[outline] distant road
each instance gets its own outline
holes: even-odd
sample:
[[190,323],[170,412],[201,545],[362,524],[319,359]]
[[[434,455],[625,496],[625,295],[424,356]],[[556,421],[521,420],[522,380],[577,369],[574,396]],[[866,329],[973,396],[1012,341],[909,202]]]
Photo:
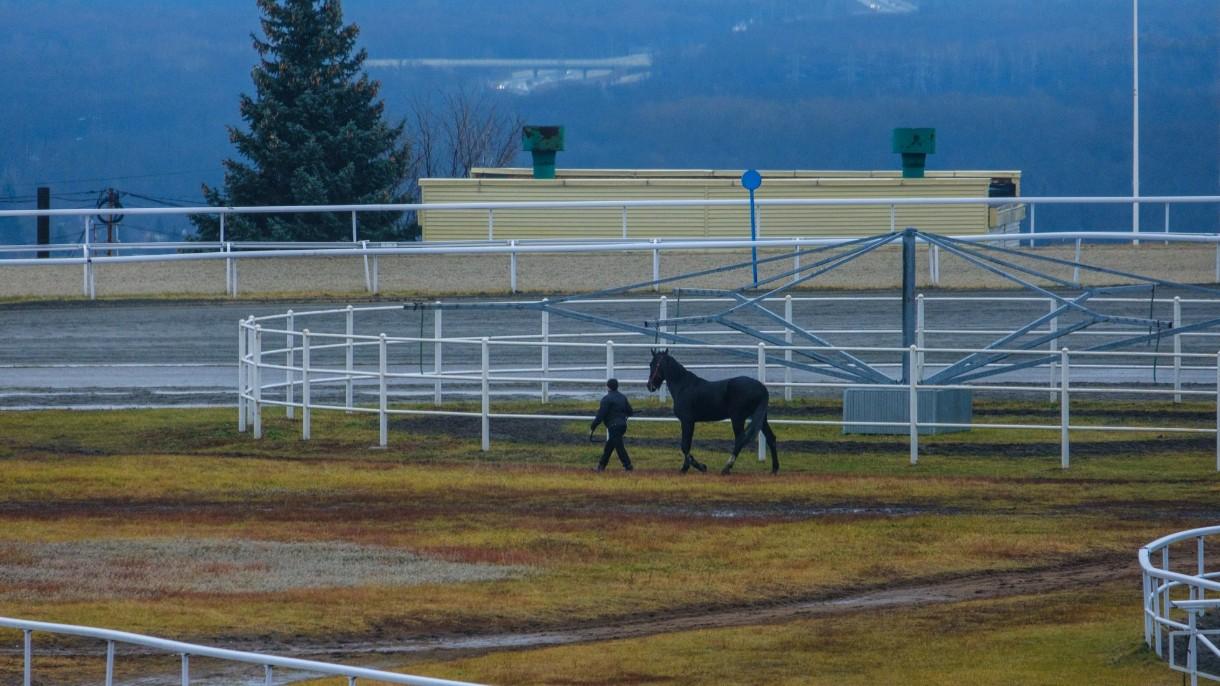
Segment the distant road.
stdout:
[[[138,406],[232,405],[236,386],[237,322],[243,317],[344,307],[348,302],[163,302],[0,305],[0,408]],[[867,346],[898,346],[898,302],[865,300],[886,294],[826,292],[839,300],[814,304],[799,303],[794,312],[798,322],[815,327],[834,343]],[[1047,311],[1044,303],[970,305],[934,303],[928,305],[928,329],[1011,328]],[[447,312],[444,317],[444,336],[465,337],[537,334],[541,326],[538,313],[510,311],[506,312]],[[420,313],[396,310],[358,315],[357,334],[419,335]],[[556,366],[584,366],[592,369],[575,375],[587,378],[602,378],[605,355],[603,349],[553,348],[550,362]],[[390,367],[400,370],[431,369],[431,346],[403,345],[392,348]],[[656,316],[656,303],[600,305],[595,312],[637,323]],[[539,352],[532,348],[498,349],[493,349],[493,366],[537,367]],[[647,353],[622,348],[615,357],[622,378],[642,378]],[[445,351],[445,368],[478,368],[478,347],[451,345]],[[990,342],[995,336],[929,334],[928,345],[976,347]],[[552,316],[552,335],[589,330],[589,325]],[[1184,350],[1215,354],[1220,339],[1189,339]],[[1104,381],[1152,380],[1150,372],[1134,370],[1108,374]],[[606,330],[606,335],[583,339],[600,345],[607,339],[638,343],[642,340]],[[342,331],[341,317],[306,324],[314,330]],[[1189,309],[1188,320],[1220,316],[1220,307]],[[859,335],[832,333],[835,329],[891,329],[889,333]],[[357,354],[357,366],[375,366],[374,351],[365,349]],[[1214,383],[1214,371],[1188,374],[1191,382]],[[1123,312],[1147,317],[1147,303],[1134,303]],[[708,311],[689,301],[680,309],[683,316]],[[425,315],[423,333],[432,336],[431,315]],[[282,346],[283,339],[268,334],[267,346]],[[1158,381],[1169,380],[1167,367],[1158,370]],[[1080,369],[1072,378],[1086,380],[1090,372]],[[320,364],[341,363],[319,353]],[[1043,381],[1047,370],[1037,370],[1031,377]],[[1087,342],[1079,338],[1069,345],[1082,348]],[[1172,343],[1165,341],[1160,350],[1172,350]],[[1168,317],[1168,306],[1156,314]],[[981,294],[956,292],[957,297]],[[753,373],[747,364],[741,373]],[[1159,299],[1173,294],[1158,292]]]

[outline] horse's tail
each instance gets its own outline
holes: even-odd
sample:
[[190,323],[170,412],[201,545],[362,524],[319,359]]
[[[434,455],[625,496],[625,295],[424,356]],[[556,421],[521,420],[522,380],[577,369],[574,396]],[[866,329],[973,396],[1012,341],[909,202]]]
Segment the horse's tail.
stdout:
[[743,446],[754,440],[767,419],[769,404],[769,398],[764,386],[764,394],[750,417],[745,436],[743,442]]

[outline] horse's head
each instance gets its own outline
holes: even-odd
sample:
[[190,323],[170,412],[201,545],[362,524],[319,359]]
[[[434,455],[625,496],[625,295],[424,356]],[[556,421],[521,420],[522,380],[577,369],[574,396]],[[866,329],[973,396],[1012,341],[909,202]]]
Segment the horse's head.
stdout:
[[647,387],[650,392],[656,392],[665,380],[663,362],[668,356],[668,349],[652,349],[652,358],[650,362],[649,375],[647,383]]

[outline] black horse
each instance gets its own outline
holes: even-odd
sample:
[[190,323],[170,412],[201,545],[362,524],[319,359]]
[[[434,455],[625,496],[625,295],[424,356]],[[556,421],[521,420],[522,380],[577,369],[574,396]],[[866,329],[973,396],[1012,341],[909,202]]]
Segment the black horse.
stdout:
[[718,381],[708,381],[690,372],[664,350],[653,350],[647,387],[653,393],[665,382],[673,399],[673,409],[682,426],[681,450],[685,459],[681,470],[684,474],[692,466],[701,472],[706,472],[706,466],[693,458],[690,453],[695,422],[730,420],[735,438],[732,453],[721,474],[729,474],[740,451],[761,432],[765,436],[772,460],[772,474],[778,473],[779,467],[775,436],[767,420],[769,394],[764,384],[753,378],[740,376]]

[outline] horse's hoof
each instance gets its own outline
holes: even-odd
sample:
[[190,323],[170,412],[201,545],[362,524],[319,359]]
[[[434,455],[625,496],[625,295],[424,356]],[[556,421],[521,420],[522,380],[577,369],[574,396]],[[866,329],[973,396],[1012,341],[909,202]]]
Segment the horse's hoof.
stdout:
[[776,469],[771,470],[771,475],[778,475],[779,471],[777,467]]
[[702,474],[707,472],[707,466],[701,463],[695,462],[694,464],[695,468],[699,470]]
[[720,471],[721,476],[727,476],[731,474],[731,467],[727,466]]
[[689,465],[683,465],[680,469],[680,474],[685,474],[687,473],[689,469]]

